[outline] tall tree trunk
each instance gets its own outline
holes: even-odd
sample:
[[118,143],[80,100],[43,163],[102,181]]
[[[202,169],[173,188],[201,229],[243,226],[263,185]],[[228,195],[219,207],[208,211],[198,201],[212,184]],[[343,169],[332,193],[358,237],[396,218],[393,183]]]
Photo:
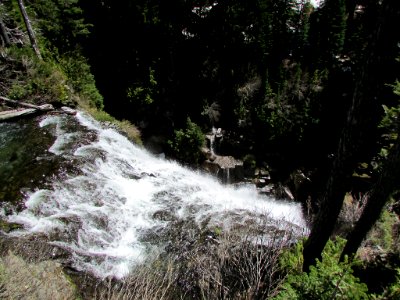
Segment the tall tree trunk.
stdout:
[[25,23],[30,41],[33,49],[39,59],[42,59],[42,57],[38,46],[36,40],[35,35],[33,30],[27,13],[24,5],[23,0],[18,0],[18,4]]
[[380,81],[385,71],[383,62],[397,42],[396,35],[392,34],[395,22],[397,12],[398,0],[384,0],[381,6],[382,10],[374,33],[371,38],[365,62],[356,83],[351,106],[349,110],[345,127],[342,133],[324,194],[319,200],[320,210],[316,217],[312,227],[310,235],[305,244],[303,253],[304,259],[303,270],[308,272],[310,265],[314,265],[316,259],[321,257],[321,253],[333,230],[343,202],[346,190],[346,182],[350,177],[356,165],[360,150],[368,146],[368,142],[373,138],[371,134],[377,130],[379,104],[377,98]]
[[10,45],[10,40],[7,31],[6,27],[3,22],[1,15],[0,18],[0,35],[2,38],[4,42],[4,46],[6,46],[6,47]]
[[399,189],[400,185],[398,179],[400,176],[400,134],[396,140],[396,144],[390,153],[380,176],[370,193],[366,206],[362,214],[353,231],[348,235],[346,244],[341,255],[341,260],[343,260],[346,254],[349,256],[355,254],[362,242],[377,220],[378,220],[383,209],[393,192]]
[[303,267],[303,271],[308,271],[310,266],[315,264],[315,260],[321,257],[321,253],[333,231],[337,219],[341,209],[346,190],[346,184],[354,168],[358,142],[355,142],[353,128],[350,126],[345,129],[339,146],[323,196],[319,199],[320,209],[313,223],[310,235],[305,243],[303,253],[304,260]]

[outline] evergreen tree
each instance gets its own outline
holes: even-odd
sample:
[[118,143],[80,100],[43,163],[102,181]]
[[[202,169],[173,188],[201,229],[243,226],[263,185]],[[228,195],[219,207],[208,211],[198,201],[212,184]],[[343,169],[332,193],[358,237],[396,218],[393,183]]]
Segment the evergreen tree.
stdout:
[[304,248],[304,261],[303,270],[308,271],[310,266],[315,264],[315,259],[319,258],[324,247],[332,232],[341,208],[346,190],[346,185],[357,163],[361,152],[371,148],[371,144],[376,140],[377,128],[379,117],[376,113],[381,105],[378,101],[382,84],[380,77],[384,76],[386,63],[395,61],[393,56],[398,40],[398,36],[392,34],[392,29],[398,22],[399,4],[397,0],[386,0],[381,3],[380,17],[377,21],[375,30],[370,41],[368,55],[357,80],[352,100],[352,104],[347,115],[346,126],[342,132],[325,190],[319,200],[320,209],[313,223],[311,232]]
[[343,48],[345,36],[346,26],[346,9],[344,0],[325,0],[322,8],[326,26],[326,31],[323,33],[327,36],[321,37],[326,40],[324,42],[324,49],[333,55],[340,55]]
[[390,196],[395,192],[399,190],[400,186],[398,179],[400,175],[400,135],[398,135],[395,144],[391,150],[387,160],[376,183],[374,185],[368,195],[368,201],[364,210],[354,229],[350,233],[347,238],[347,242],[342,252],[341,259],[343,260],[346,255],[351,256],[355,254],[360,245],[379,218],[384,208],[386,203],[390,200]]
[[[357,222],[354,229],[348,234],[347,241],[341,257],[342,261],[346,255],[350,256],[354,255],[367,235],[379,218],[383,211],[385,206],[390,200],[392,195],[400,189],[400,185],[398,181],[400,169],[400,127],[399,118],[400,108],[398,104],[393,107],[389,108],[385,106],[385,115],[379,126],[384,129],[384,135],[388,137],[387,140],[388,145],[384,145],[384,147],[381,151],[384,157],[384,161],[380,167],[378,177],[376,181],[367,195],[367,203],[360,218]],[[400,97],[400,83],[397,81],[394,87],[394,93]]]
[[327,0],[322,3],[322,5],[315,13],[311,21],[311,38],[312,56],[309,58],[313,60],[312,64],[319,69],[332,68],[337,60],[337,57],[342,54],[345,39],[346,27],[346,8],[344,0]]

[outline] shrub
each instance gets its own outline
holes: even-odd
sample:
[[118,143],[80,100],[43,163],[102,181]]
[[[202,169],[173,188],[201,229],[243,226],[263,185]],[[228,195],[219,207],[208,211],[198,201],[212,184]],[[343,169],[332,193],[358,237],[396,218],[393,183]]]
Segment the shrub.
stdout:
[[71,93],[67,85],[67,78],[59,66],[52,62],[41,61],[36,58],[27,47],[22,48],[12,47],[8,51],[8,60],[20,61],[21,63],[17,71],[18,77],[14,79],[10,79],[11,87],[8,92],[8,96],[13,99],[21,99],[40,104],[55,101],[59,101],[66,104],[70,99]]
[[394,235],[393,233],[394,227],[397,222],[397,218],[396,214],[388,211],[384,210],[381,215],[379,219],[369,233],[366,240],[365,245],[371,247],[381,249],[384,251],[390,251],[395,250],[397,245],[394,241]]
[[154,98],[157,94],[157,89],[158,83],[155,78],[155,71],[151,68],[149,68],[149,75],[148,82],[145,82],[141,85],[136,84],[127,88],[127,97],[130,102],[135,103],[138,107],[142,108],[146,108],[154,102]]
[[60,61],[63,70],[68,78],[68,84],[70,84],[75,92],[78,93],[82,101],[88,102],[91,107],[95,107],[100,110],[104,108],[103,102],[103,98],[97,89],[95,84],[95,80],[93,75],[91,74],[90,67],[87,61],[83,56],[78,53],[68,53],[64,55]]
[[345,243],[344,239],[339,238],[334,242],[329,240],[323,252],[321,261],[317,260],[316,266],[311,266],[309,273],[301,272],[302,262],[302,245],[300,242],[293,251],[285,253],[282,263],[285,269],[289,270],[289,274],[284,284],[282,285],[280,293],[273,299],[277,300],[290,299],[313,299],[317,300],[332,299],[368,299],[367,290],[367,286],[356,277],[353,274],[352,266],[357,263],[356,261],[351,263],[346,258],[344,262],[339,262],[339,258]]
[[279,224],[285,229],[279,229],[273,226],[267,220],[224,231],[218,226],[214,229],[186,228],[168,237],[171,243],[167,248],[172,252],[159,255],[137,267],[125,278],[121,281],[106,279],[97,285],[95,299],[269,299],[276,291],[283,279],[279,271],[279,258],[282,251],[288,247],[293,237],[292,229],[289,224]]
[[197,164],[203,159],[203,155],[201,149],[205,142],[205,137],[200,127],[195,123],[190,120],[190,118],[187,118],[186,127],[185,129],[176,130],[174,136],[173,140],[168,141],[169,146],[171,147],[172,151],[177,158],[182,161],[188,163],[192,163]]
[[99,122],[107,123],[111,123],[117,126],[120,131],[132,141],[141,146],[143,143],[141,139],[141,134],[137,127],[130,122],[126,120],[121,121],[112,116],[106,112],[102,110],[92,106],[85,102],[80,102],[80,106]]

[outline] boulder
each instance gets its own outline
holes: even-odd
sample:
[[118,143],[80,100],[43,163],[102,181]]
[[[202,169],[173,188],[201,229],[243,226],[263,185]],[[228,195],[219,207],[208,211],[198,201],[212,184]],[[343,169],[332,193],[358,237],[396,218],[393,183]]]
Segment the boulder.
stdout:
[[212,174],[213,175],[217,176],[221,168],[220,167],[217,163],[207,160],[208,161],[204,161],[202,165],[201,164],[202,169],[208,173]]

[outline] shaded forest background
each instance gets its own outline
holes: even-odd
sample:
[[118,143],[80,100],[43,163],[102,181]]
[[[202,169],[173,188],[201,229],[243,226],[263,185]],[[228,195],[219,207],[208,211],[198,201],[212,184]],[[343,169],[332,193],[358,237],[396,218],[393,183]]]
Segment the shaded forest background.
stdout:
[[[106,111],[117,118],[132,121],[141,129],[144,139],[152,135],[160,135],[172,140],[175,130],[185,128],[188,118],[206,132],[214,126],[223,128],[233,138],[222,151],[240,158],[251,152],[259,163],[265,160],[280,167],[283,178],[294,169],[304,167],[310,170],[329,164],[346,121],[356,85],[370,52],[370,45],[379,20],[384,18],[380,2],[371,0],[323,1],[318,8],[307,1],[282,0],[278,1],[254,0],[243,3],[239,1],[128,1],[117,3],[110,1],[63,0],[51,1],[25,1],[37,21],[38,33],[46,38],[41,41],[49,51],[44,54],[59,61],[68,56],[76,58],[76,63],[65,63],[67,72],[77,73],[81,62],[87,57]],[[378,124],[398,103],[398,97],[392,92],[399,73],[398,52],[398,33],[393,30],[391,40],[380,46],[385,49],[380,58],[379,67],[370,73],[374,87],[370,89],[376,99],[372,124]],[[368,128],[370,142],[366,144],[358,159],[373,169],[372,162],[387,144],[388,123]],[[97,95],[96,106],[103,107],[101,98]],[[389,28],[396,28],[397,22],[391,21]]]
[[[377,1],[325,1],[317,10],[308,1],[279,1],[210,1],[168,1],[128,1],[116,4],[111,1],[80,1],[85,19],[93,25],[90,36],[83,44],[83,48],[92,65],[97,84],[104,98],[105,110],[120,118],[131,120],[141,128],[144,135],[159,134],[172,138],[175,129],[184,128],[188,117],[206,132],[213,126],[222,128],[234,135],[234,139],[241,142],[226,147],[225,151],[240,157],[252,152],[259,161],[266,160],[278,163],[282,171],[305,166],[311,168],[327,164],[330,156],[334,152],[350,106],[356,81],[368,54],[367,46],[380,14]],[[385,51],[380,71],[375,73],[377,108],[374,116],[380,121],[385,112],[382,106],[393,107],[398,101],[389,85],[395,83],[399,65],[396,60],[398,48],[393,42]],[[370,135],[374,143],[364,148],[365,157],[358,158],[370,163],[372,155],[379,153],[379,128],[372,128]]]

